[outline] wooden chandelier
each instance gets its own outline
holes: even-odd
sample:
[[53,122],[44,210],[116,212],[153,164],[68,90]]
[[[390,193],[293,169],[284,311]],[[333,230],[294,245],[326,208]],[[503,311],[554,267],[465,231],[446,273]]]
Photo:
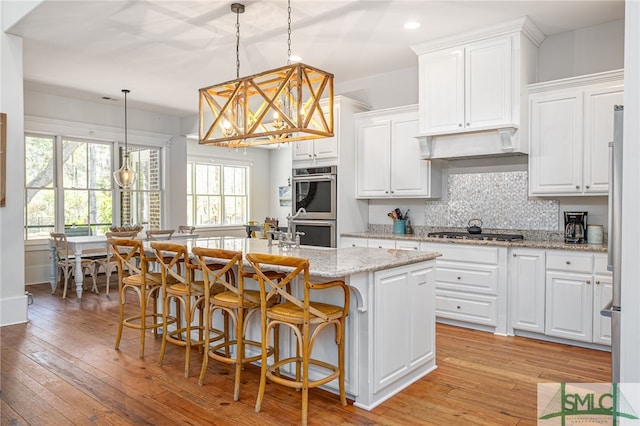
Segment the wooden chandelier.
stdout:
[[214,146],[243,147],[282,143],[333,136],[334,128],[333,97],[333,75],[302,63],[295,63],[279,68],[205,88],[199,89],[199,143]]

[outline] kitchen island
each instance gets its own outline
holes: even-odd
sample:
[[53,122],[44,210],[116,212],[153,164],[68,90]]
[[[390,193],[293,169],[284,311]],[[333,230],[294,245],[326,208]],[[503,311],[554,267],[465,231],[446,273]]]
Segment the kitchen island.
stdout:
[[[370,410],[435,369],[435,337],[434,282],[435,260],[440,254],[431,252],[355,247],[334,249],[311,247],[278,247],[276,241],[271,248],[263,238],[200,238],[186,243],[191,247],[195,246],[241,250],[245,253],[255,252],[294,256],[309,259],[311,280],[317,282],[341,279],[351,288],[351,305],[346,325],[345,364],[345,384],[348,397],[354,400],[354,406]],[[332,332],[318,337],[313,356],[331,363],[338,363]],[[323,292],[321,301],[330,303],[334,300],[341,300],[339,290],[334,293],[330,290]],[[281,337],[284,352],[296,352],[292,341]],[[257,337],[257,324],[251,324],[248,337]],[[337,382],[328,383],[325,388],[337,394]],[[252,283],[245,283],[249,288]]]

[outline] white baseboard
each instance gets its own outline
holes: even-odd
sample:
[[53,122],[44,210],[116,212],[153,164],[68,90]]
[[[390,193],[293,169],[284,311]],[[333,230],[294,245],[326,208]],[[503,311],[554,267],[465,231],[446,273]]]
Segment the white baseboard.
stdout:
[[28,315],[27,311],[28,301],[27,294],[16,297],[0,299],[0,326],[10,325],[28,322]]

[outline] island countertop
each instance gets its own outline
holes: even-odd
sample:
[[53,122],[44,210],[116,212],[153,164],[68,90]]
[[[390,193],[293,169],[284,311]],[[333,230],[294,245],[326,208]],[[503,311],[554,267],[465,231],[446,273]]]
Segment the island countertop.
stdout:
[[252,238],[222,237],[213,237],[209,238],[199,238],[188,242],[190,247],[224,248],[230,250],[242,250],[244,254],[254,252],[290,256],[309,259],[310,267],[310,275],[325,278],[338,278],[364,272],[378,271],[435,259],[441,255],[436,252],[430,252],[358,247],[330,248],[303,246],[299,248],[293,247],[279,247],[276,240],[270,248],[266,239]]

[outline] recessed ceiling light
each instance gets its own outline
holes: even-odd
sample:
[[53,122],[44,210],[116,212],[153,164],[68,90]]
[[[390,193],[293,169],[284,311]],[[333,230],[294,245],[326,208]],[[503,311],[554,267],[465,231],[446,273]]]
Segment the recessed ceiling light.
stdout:
[[405,29],[410,30],[416,29],[420,27],[421,25],[421,23],[416,21],[410,21],[406,23],[405,22],[404,27]]

